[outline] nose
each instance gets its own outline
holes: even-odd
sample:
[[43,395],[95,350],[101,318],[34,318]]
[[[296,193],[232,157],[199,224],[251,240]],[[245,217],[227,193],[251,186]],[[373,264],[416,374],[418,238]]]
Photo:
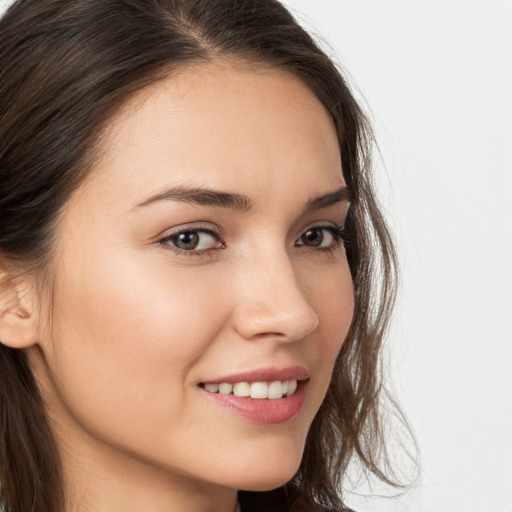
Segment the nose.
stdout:
[[307,295],[301,287],[287,253],[283,251],[279,255],[266,253],[266,256],[248,261],[239,270],[239,289],[237,295],[237,303],[234,314],[234,326],[239,335],[248,340],[255,340],[265,338],[271,338],[283,342],[290,342],[304,338],[315,330],[319,323],[318,315],[307,299]]

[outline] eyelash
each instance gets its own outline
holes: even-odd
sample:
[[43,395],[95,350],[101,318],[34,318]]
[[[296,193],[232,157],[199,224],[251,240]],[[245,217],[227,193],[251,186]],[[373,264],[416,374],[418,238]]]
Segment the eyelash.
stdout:
[[[219,231],[215,230],[210,226],[195,225],[190,227],[185,226],[178,229],[174,232],[158,240],[161,245],[179,255],[192,256],[212,256],[215,251],[227,248],[221,238],[223,234]],[[295,243],[295,247],[302,246],[315,252],[332,253],[346,242],[346,232],[344,226],[320,225],[315,225],[309,227],[302,232]],[[214,248],[195,250],[188,250],[182,249],[171,244],[172,239],[184,233],[190,233],[194,234],[201,233],[205,233],[220,240],[220,246]],[[332,244],[327,247],[320,247],[308,246],[304,244],[297,244],[297,241],[301,239],[307,232],[314,229],[329,232],[333,238]]]
[[[341,246],[344,246],[346,241],[346,232],[344,226],[320,225],[315,225],[309,227],[301,234],[297,240],[301,238],[309,231],[315,229],[328,232],[332,235],[333,239],[332,244],[327,247],[320,247],[316,248],[313,246],[305,246],[303,243],[298,245],[304,245],[305,248],[318,252],[320,251],[326,253],[330,254],[332,253]],[[297,242],[295,245],[297,246]]]
[[[211,225],[195,225],[190,227],[184,226],[179,228],[175,231],[168,235],[158,241],[161,245],[179,255],[192,256],[211,256],[214,251],[225,248],[226,247],[224,243],[221,239],[222,233],[218,230],[213,229]],[[207,249],[195,250],[188,250],[182,249],[171,244],[172,239],[184,233],[205,233],[222,241],[219,247]]]

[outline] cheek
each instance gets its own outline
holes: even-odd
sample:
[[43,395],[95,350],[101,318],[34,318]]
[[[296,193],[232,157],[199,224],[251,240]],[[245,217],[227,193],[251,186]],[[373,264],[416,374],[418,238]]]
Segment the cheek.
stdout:
[[[183,355],[195,350],[202,341],[200,333],[202,326],[210,325],[210,330],[215,328],[216,323],[213,319],[221,314],[214,306],[219,304],[210,300],[215,293],[215,283],[205,274],[193,273],[178,269],[171,271],[163,265],[151,265],[152,261],[139,261],[135,258],[118,259],[107,256],[81,269],[74,268],[64,269],[58,288],[56,321],[82,337],[86,337],[85,342],[103,350],[123,350],[140,354],[161,350],[170,350]],[[69,330],[63,333],[70,339]],[[200,335],[189,336],[193,332]]]
[[326,392],[337,356],[346,338],[352,321],[354,310],[354,293],[352,279],[347,263],[344,261],[331,267],[327,267],[325,272],[319,275],[310,286],[309,290],[311,303],[319,318],[319,331],[317,340],[308,345],[309,355],[315,363],[318,373],[322,375],[324,393]]
[[352,320],[354,309],[354,290],[350,271],[346,258],[341,258],[326,265],[314,274],[304,272],[302,278],[309,301],[319,317],[320,330],[328,337],[329,347],[332,343],[332,350],[339,351],[346,336]]
[[109,425],[110,411],[116,410],[115,421],[135,426],[133,418],[148,418],[140,423],[140,428],[147,433],[148,423],[168,426],[171,421],[178,422],[186,405],[187,395],[182,393],[188,382],[188,371],[207,349],[225,322],[228,308],[219,300],[212,302],[210,297],[215,296],[215,283],[208,275],[194,276],[189,272],[175,272],[171,275],[169,270],[155,265],[138,265],[136,261],[102,258],[96,258],[95,264],[64,266],[59,275],[55,300],[53,338],[48,350],[50,370],[64,404],[93,429],[108,431],[114,425]]
[[331,273],[324,279],[323,284],[315,295],[316,308],[319,318],[319,322],[322,331],[323,349],[321,356],[323,360],[322,366],[331,372],[336,358],[347,336],[354,313],[354,292],[351,275],[347,264],[344,262],[336,271]]

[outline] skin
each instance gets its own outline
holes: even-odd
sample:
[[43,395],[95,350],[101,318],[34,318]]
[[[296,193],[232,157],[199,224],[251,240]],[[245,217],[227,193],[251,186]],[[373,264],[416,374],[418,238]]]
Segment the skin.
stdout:
[[[125,106],[103,136],[102,158],[62,211],[52,272],[55,277],[53,306],[30,310],[35,335],[26,351],[42,392],[62,453],[70,506],[73,511],[233,512],[237,489],[267,490],[290,480],[299,466],[308,429],[324,397],[336,357],[348,331],[353,312],[353,288],[343,245],[334,243],[328,229],[321,232],[330,250],[305,245],[303,235],[313,226],[342,226],[347,212],[346,201],[302,214],[308,200],[343,186],[339,149],[332,121],[322,105],[305,85],[288,73],[219,61],[193,66],[142,91]],[[304,365],[311,375],[302,409],[294,419],[277,425],[261,425],[216,404],[198,386],[199,382],[256,368]],[[163,199],[138,206],[164,190],[177,186],[201,187],[248,196],[253,206],[248,212]],[[175,252],[172,241],[160,242],[181,226],[220,230],[219,238],[202,233],[202,249],[193,253]]]

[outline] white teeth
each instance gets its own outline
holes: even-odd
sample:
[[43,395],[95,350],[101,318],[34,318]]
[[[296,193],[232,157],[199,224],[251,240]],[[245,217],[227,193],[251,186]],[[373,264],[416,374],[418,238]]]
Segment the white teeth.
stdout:
[[233,389],[233,385],[229,383],[222,383],[220,384],[219,385],[219,393],[225,395],[227,395],[231,393]]
[[266,399],[268,396],[268,384],[264,382],[253,382],[250,386],[250,394],[251,398],[256,399]]
[[250,397],[253,399],[278,399],[292,395],[297,389],[297,380],[287,380],[285,381],[261,382],[255,382],[251,383],[245,382],[241,382],[233,384],[227,383],[204,384],[204,390],[211,392],[226,395],[232,394],[238,397]]
[[235,396],[242,397],[246,397],[250,396],[250,384],[246,382],[240,382],[242,383],[238,383],[234,384],[233,389],[233,393]]
[[280,381],[276,381],[271,383],[268,387],[268,398],[271,399],[275,399],[282,398],[283,393],[282,390],[282,384]]
[[291,395],[296,391],[297,387],[297,381],[295,380],[290,380],[287,392],[287,396]]

